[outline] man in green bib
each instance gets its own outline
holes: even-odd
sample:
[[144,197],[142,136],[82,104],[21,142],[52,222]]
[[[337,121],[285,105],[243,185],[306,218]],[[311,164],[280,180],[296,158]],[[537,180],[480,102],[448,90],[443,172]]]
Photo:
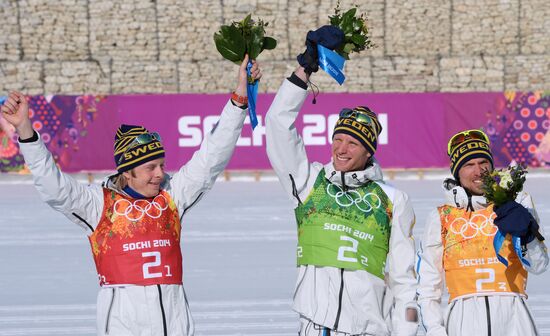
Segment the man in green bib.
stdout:
[[[380,167],[374,157],[378,137],[382,129],[375,113],[365,106],[342,110],[335,126],[332,145],[332,161],[325,165],[317,162],[309,162],[303,142],[294,124],[307,93],[307,83],[316,66],[300,65],[280,88],[266,116],[267,152],[272,165],[285,190],[294,202],[298,231],[297,261],[299,272],[294,298],[294,310],[300,314],[300,335],[347,335],[417,335],[417,316],[415,296],[416,282],[414,270],[415,248],[412,233],[415,217],[411,204],[406,194],[384,183]],[[384,313],[388,300],[393,309],[391,317]],[[395,298],[389,300],[388,289]]]

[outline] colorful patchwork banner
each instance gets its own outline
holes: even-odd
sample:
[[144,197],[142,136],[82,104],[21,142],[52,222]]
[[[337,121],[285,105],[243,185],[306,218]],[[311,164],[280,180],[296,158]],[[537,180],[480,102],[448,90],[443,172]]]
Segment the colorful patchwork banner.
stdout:
[[[445,168],[449,166],[446,150],[447,141],[451,135],[460,130],[483,127],[490,137],[497,167],[506,165],[511,161],[524,162],[533,167],[550,167],[550,95],[543,93],[506,92],[502,93],[378,93],[374,94],[320,93],[317,104],[311,104],[312,97],[308,97],[297,120],[297,127],[304,140],[310,161],[326,162],[330,160],[330,149],[332,132],[338,113],[343,107],[368,106],[377,113],[384,129],[380,137],[376,156],[384,168]],[[31,116],[34,128],[39,131],[61,168],[68,172],[106,170],[114,170],[113,147],[115,129],[122,123],[142,125],[161,134],[167,153],[167,170],[176,170],[189,159],[216,122],[229,96],[225,94],[178,94],[174,95],[49,96],[30,96]],[[265,115],[273,99],[274,94],[259,94],[257,103],[258,125],[253,134],[249,126],[244,128],[235,153],[227,169],[238,170],[271,169],[265,150]],[[0,116],[0,172],[13,172],[25,170],[24,161],[19,152],[13,129]]]

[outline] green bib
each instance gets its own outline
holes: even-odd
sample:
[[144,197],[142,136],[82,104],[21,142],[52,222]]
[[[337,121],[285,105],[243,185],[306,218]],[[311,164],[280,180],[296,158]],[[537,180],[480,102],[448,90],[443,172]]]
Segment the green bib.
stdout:
[[364,270],[384,280],[385,261],[388,255],[392,213],[392,204],[387,195],[377,183],[373,182],[358,188],[348,189],[345,193],[339,185],[332,184],[326,179],[324,169],[317,176],[313,189],[303,204],[294,209],[298,227],[297,265],[329,266],[353,270]]

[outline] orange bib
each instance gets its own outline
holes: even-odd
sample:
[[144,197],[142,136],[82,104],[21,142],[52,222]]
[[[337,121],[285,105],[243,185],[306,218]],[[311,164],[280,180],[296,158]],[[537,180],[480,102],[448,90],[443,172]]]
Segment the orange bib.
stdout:
[[182,259],[180,245],[180,237],[181,225],[177,209],[175,204],[167,192],[161,191],[154,199],[134,199],[104,188],[104,210],[100,221],[96,229],[89,238],[101,286],[105,285],[126,284],[142,285],[169,284],[182,284]]
[[485,209],[472,212],[446,205],[438,208],[442,225],[442,241],[444,250],[443,261],[446,283],[451,301],[460,296],[488,293],[517,293],[524,294],[527,280],[527,273],[515,253],[509,236],[504,242],[501,250],[503,255],[509,260],[508,268],[498,261],[493,245],[493,239],[498,229],[493,223],[495,216],[492,205]]

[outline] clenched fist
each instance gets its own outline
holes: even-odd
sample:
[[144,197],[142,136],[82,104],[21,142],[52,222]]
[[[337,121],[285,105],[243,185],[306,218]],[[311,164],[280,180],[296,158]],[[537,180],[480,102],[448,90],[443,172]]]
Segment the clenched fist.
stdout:
[[26,96],[19,92],[14,91],[9,94],[8,98],[1,107],[1,111],[2,115],[6,121],[15,127],[16,131],[21,139],[31,138],[34,133],[29,116],[29,108]]

